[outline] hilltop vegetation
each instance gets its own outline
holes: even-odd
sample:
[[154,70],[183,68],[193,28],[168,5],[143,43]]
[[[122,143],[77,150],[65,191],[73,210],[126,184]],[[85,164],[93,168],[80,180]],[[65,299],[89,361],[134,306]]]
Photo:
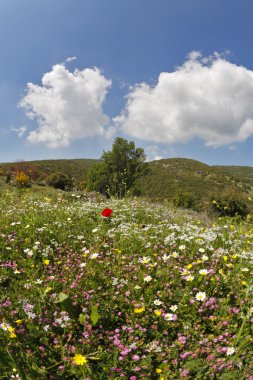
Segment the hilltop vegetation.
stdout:
[[[20,172],[24,172],[29,175],[34,183],[38,183],[42,184],[45,179],[50,175],[58,172],[66,174],[72,181],[74,187],[79,185],[80,181],[87,179],[87,175],[89,171],[95,163],[99,162],[99,160],[93,159],[60,159],[58,160],[49,160],[25,161],[10,163],[4,163],[0,164],[0,173],[4,178],[9,172],[12,177],[15,177],[15,173]],[[4,182],[3,177],[1,182]]]
[[138,180],[138,185],[141,190],[142,195],[150,199],[170,199],[176,206],[201,210],[207,210],[210,205],[210,200],[222,197],[233,196],[248,204],[247,200],[252,191],[252,182],[247,180],[245,176],[239,175],[237,170],[236,175],[228,174],[225,167],[223,172],[222,167],[216,168],[194,160],[179,158],[173,159],[164,159],[157,161],[149,162],[147,173]]
[[[252,210],[252,203],[249,199],[253,193],[253,168],[249,167],[219,166],[210,166],[194,160],[179,158],[173,158],[145,163],[144,168],[144,173],[135,181],[134,186],[127,191],[127,194],[138,195],[144,198],[161,201],[165,200],[173,204],[178,207],[189,208],[199,211],[205,211],[209,212],[213,209],[212,204],[212,200],[220,200],[220,204],[226,205],[223,200],[233,197],[237,201],[243,202],[251,212]],[[92,168],[103,166],[103,160],[77,159],[75,160],[51,160],[11,163],[0,164],[0,184],[4,185],[6,181],[6,175],[10,172],[13,184],[15,184],[15,173],[22,171],[26,173],[31,179],[31,185],[48,185],[47,178],[54,173],[62,173],[68,176],[69,182],[68,189],[72,191],[75,190],[87,191],[88,175]],[[109,184],[109,176],[103,173],[97,171],[95,175],[99,174],[98,181]],[[125,192],[126,188],[121,188],[120,191]],[[119,182],[123,184],[124,180]]]

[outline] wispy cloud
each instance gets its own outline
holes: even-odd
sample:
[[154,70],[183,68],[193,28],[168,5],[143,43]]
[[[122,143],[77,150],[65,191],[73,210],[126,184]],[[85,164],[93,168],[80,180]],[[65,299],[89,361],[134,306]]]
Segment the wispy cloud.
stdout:
[[11,131],[16,132],[20,138],[21,137],[22,137],[26,131],[27,129],[27,127],[26,126],[22,126],[18,128],[11,127]]
[[65,59],[65,62],[68,63],[73,61],[77,59],[77,57],[73,56],[75,57],[69,57]]
[[223,56],[217,53],[212,56],[204,57],[198,52],[191,52],[183,65],[172,72],[161,72],[155,86],[144,83],[133,86],[128,93],[125,107],[122,113],[114,119],[116,125],[126,133],[137,138],[158,143],[165,143],[169,144],[186,142],[196,137],[200,138],[209,146],[219,146],[244,141],[253,134],[253,71],[242,66],[238,66],[230,62]]
[[[103,112],[103,105],[107,92],[111,85],[111,81],[105,78],[98,68],[86,68],[82,70],[76,70],[72,73],[62,64],[58,64],[53,67],[51,71],[42,76],[42,85],[27,83],[27,94],[20,100],[19,107],[24,109],[28,118],[33,119],[37,122],[37,129],[30,132],[26,140],[32,143],[43,143],[51,148],[66,147],[74,140],[97,136],[106,136],[111,133],[111,130],[106,128],[109,118]],[[72,56],[69,61],[75,59]]]

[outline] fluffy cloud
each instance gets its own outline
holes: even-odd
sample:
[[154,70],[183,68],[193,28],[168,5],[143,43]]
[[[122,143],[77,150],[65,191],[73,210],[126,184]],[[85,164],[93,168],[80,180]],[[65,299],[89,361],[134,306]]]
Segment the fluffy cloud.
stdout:
[[173,147],[170,147],[170,149],[161,149],[161,147],[157,145],[153,144],[155,145],[146,146],[145,148],[145,152],[147,156],[146,162],[147,161],[159,160],[163,158],[167,158],[167,157],[175,154]]
[[151,86],[145,83],[138,84],[130,89],[125,107],[121,115],[114,119],[115,123],[126,133],[137,138],[158,143],[167,143],[171,144],[185,142],[197,137],[205,141],[206,145],[217,146],[243,141],[253,134],[253,71],[249,70],[244,67],[230,63],[227,59],[216,53],[212,57],[203,58],[199,52],[191,52],[184,64],[173,72],[161,72],[155,86]]
[[107,92],[111,85],[111,81],[106,79],[97,68],[87,68],[83,70],[76,70],[72,73],[62,64],[54,65],[51,71],[45,74],[42,78],[42,86],[31,83],[27,83],[27,93],[21,100],[19,106],[25,109],[28,118],[36,120],[38,128],[30,133],[27,138],[30,143],[43,143],[52,148],[64,147],[69,145],[71,141],[96,136],[105,136],[108,132],[106,126],[108,122],[108,118],[103,112],[102,108]]

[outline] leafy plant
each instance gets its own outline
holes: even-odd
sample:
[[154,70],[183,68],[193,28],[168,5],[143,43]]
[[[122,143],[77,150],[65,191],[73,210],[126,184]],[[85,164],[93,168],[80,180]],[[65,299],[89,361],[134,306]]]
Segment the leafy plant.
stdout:
[[111,151],[104,152],[101,158],[103,162],[96,164],[88,174],[88,182],[87,186],[88,190],[93,190],[98,191],[107,196],[113,195],[121,198],[125,196],[127,191],[132,187],[139,176],[143,173],[145,156],[143,148],[135,148],[134,142],[129,142],[125,139],[117,137],[114,141]]
[[46,179],[46,183],[50,186],[54,187],[54,188],[63,190],[70,189],[71,187],[71,179],[64,173],[60,172],[56,172],[49,175]]

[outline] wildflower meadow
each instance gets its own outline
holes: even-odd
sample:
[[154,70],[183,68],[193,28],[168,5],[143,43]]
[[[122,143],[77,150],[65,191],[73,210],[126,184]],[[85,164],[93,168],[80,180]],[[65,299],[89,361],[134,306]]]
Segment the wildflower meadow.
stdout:
[[253,273],[253,226],[250,219],[243,221],[222,218],[215,220],[210,220],[200,214],[179,210],[160,204],[153,204],[132,199],[120,200],[91,200],[80,193],[46,192],[33,192],[28,189],[14,189],[3,192],[0,199],[0,379],[43,380],[71,379],[90,380],[125,379],[131,380],[146,379],[222,379],[253,380],[253,301],[252,277]]

